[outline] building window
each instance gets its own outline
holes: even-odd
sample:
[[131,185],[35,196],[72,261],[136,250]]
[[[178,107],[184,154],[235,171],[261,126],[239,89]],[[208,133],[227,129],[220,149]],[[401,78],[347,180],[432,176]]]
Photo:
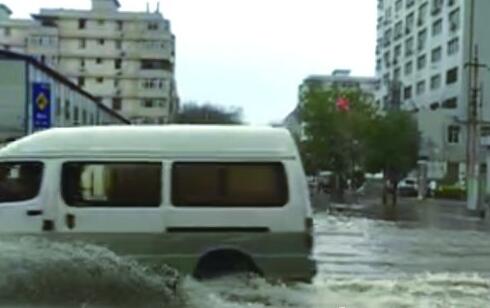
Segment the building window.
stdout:
[[122,41],[120,40],[116,40],[115,43],[116,49],[122,49]]
[[141,69],[146,70],[164,70],[171,71],[173,70],[173,66],[171,62],[167,60],[151,59],[144,59],[142,60],[141,61]]
[[392,31],[393,30],[389,29],[385,31],[384,36],[384,46],[387,47],[391,44]]
[[142,87],[145,89],[163,89],[165,85],[165,81],[164,79],[152,78],[150,79],[144,79],[142,83]]
[[100,45],[104,45],[105,43],[105,39],[98,39],[98,44]]
[[388,68],[391,66],[390,53],[388,50],[384,55],[384,57],[385,67]]
[[123,30],[123,21],[119,21],[121,20],[117,21],[117,28],[119,31]]
[[417,95],[421,95],[425,93],[426,84],[424,79],[423,81],[419,81],[416,86],[416,93]]
[[456,0],[448,0],[448,6],[451,6],[455,4]]
[[395,5],[395,11],[398,12],[402,9],[403,5],[403,1],[401,0],[396,0]]
[[441,79],[442,79],[440,74],[438,74],[431,77],[430,86],[431,90],[435,90],[439,88],[440,88],[441,84]]
[[117,97],[116,97],[112,99],[112,109],[118,111],[122,109],[122,99]]
[[448,99],[447,99],[442,103],[442,107],[446,109],[456,109],[458,101],[457,102],[457,97],[453,97]]
[[86,39],[80,39],[79,42],[79,47],[83,49],[86,48]]
[[152,108],[154,107],[154,103],[152,99],[147,99],[143,100],[143,107],[146,108]]
[[103,26],[105,23],[106,22],[102,19],[101,19],[97,20],[98,27],[99,26]]
[[412,7],[415,3],[415,0],[406,0],[406,8],[408,9]]
[[414,41],[413,37],[409,37],[411,38],[406,39],[405,44],[405,56],[411,56],[413,53],[414,45]]
[[481,129],[481,133],[480,133],[482,137],[490,137],[490,126],[482,126]]
[[82,117],[81,124],[84,125],[88,124],[87,122],[88,118],[87,120],[87,114],[86,110],[82,110]]
[[454,38],[448,42],[448,51],[447,51],[449,56],[456,54],[459,50],[459,38]]
[[122,60],[120,59],[116,59],[115,62],[115,69],[117,70],[121,69],[122,65]]
[[432,15],[436,15],[440,13],[442,9],[443,5],[443,0],[432,0]]
[[117,88],[119,87],[120,81],[117,77],[115,80],[114,78],[114,87]]
[[96,64],[102,64],[103,62],[102,58],[96,58]]
[[281,163],[256,162],[252,163],[235,163],[179,162],[172,165],[172,205],[179,207],[252,207],[281,207],[287,204],[289,195],[286,175],[284,167]]
[[418,57],[417,62],[417,70],[421,70],[425,68],[427,60],[426,57],[426,55],[422,55]]
[[419,30],[418,36],[417,47],[418,51],[422,51],[425,48],[427,39],[427,30],[425,29],[420,31]]
[[71,162],[62,164],[62,196],[67,205],[71,207],[87,208],[88,207],[114,207],[129,208],[156,207],[160,206],[162,198],[162,164],[151,162]]
[[446,84],[452,84],[457,82],[458,78],[458,68],[456,67],[447,71],[446,78]]
[[86,27],[86,19],[79,19],[79,21],[78,28],[81,29],[85,29]]
[[408,61],[405,65],[405,75],[409,75],[412,74],[413,70],[413,63],[412,61]]
[[418,26],[423,26],[427,18],[428,7],[428,3],[424,3],[419,7],[418,20],[417,22]]
[[58,96],[56,99],[56,106],[55,113],[57,118],[59,118],[61,115],[62,109],[61,102],[61,98]]
[[78,123],[79,121],[79,108],[76,106],[75,105],[73,112],[73,119],[75,124],[80,124]]
[[436,47],[438,48],[433,49],[431,53],[431,62],[434,63],[439,62],[441,60],[442,54],[442,48],[440,47]]
[[413,98],[412,97],[412,86],[408,86],[404,88],[404,98],[405,100]]
[[78,78],[78,84],[80,87],[84,87],[85,85],[85,78],[81,76],[79,77]]
[[158,22],[149,22],[147,26],[148,30],[152,30],[153,31],[158,30],[159,27]]
[[85,59],[81,59],[80,62],[80,68],[85,68]]
[[460,9],[458,8],[450,13],[449,16],[449,28],[451,32],[455,32],[459,30],[460,26]]
[[9,27],[5,27],[4,30],[4,34],[7,38],[8,37],[11,35],[11,28]]
[[104,80],[103,77],[97,77],[96,79],[97,83],[100,83],[98,84],[103,83]]
[[455,125],[451,125],[449,126],[448,127],[448,132],[447,130],[448,136],[448,143],[451,144],[458,144],[460,141],[460,136],[461,130],[460,126]]
[[443,22],[442,18],[433,23],[432,28],[432,36],[436,36],[442,33],[443,23]]
[[399,81],[401,76],[401,70],[399,67],[394,70],[394,74],[393,78],[395,81]]
[[400,21],[396,23],[394,30],[394,40],[397,40],[401,38],[403,34],[403,25],[402,21]]
[[71,106],[69,105],[71,105],[69,100],[67,98],[65,101],[65,109],[64,107],[65,113],[65,118],[66,120],[70,120],[71,116],[70,110]]
[[407,35],[411,33],[414,26],[414,19],[415,21],[414,13],[409,13],[411,14],[407,15],[405,25],[405,32]]

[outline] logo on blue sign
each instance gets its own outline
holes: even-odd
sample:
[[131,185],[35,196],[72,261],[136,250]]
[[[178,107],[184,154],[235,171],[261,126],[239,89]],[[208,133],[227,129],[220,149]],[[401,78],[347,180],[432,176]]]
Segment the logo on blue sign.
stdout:
[[33,131],[50,128],[51,126],[51,96],[50,85],[46,83],[33,83]]

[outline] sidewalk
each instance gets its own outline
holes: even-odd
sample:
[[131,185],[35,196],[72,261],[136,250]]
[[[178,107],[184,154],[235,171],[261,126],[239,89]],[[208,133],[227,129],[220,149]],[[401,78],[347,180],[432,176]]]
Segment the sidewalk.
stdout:
[[349,200],[353,203],[340,204],[332,203],[326,195],[321,196],[316,196],[313,201],[316,211],[328,211],[333,214],[363,217],[379,220],[384,220],[400,222],[415,223],[422,226],[448,228],[465,228],[470,226],[473,228],[483,228],[486,230],[490,228],[490,216],[483,219],[472,213],[467,210],[465,201],[453,200],[430,199],[420,200],[416,198],[405,198],[399,197],[397,206],[387,205],[383,205],[380,196],[361,197],[356,200]]

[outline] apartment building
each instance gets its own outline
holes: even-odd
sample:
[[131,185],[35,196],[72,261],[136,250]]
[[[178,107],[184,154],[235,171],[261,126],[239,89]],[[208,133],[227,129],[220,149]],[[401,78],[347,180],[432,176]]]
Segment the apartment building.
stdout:
[[136,124],[163,124],[172,122],[178,107],[178,98],[174,76],[175,64],[175,38],[170,29],[170,22],[157,10],[153,12],[119,12],[120,3],[116,0],[92,0],[92,10],[43,9],[30,20],[10,19],[11,11],[4,5],[0,6],[0,48],[25,52],[34,56],[42,62],[55,68],[85,90],[91,93],[104,105],[122,114]]
[[335,69],[331,75],[312,75],[304,79],[302,83],[299,87],[298,106],[284,119],[283,124],[295,137],[300,139],[303,138],[303,126],[299,117],[299,108],[306,92],[313,88],[318,88],[326,90],[333,87],[359,89],[368,95],[373,96],[373,98],[379,86],[379,82],[376,78],[372,77],[352,76],[350,70],[344,69]]
[[[486,19],[490,12],[490,1],[486,0],[378,0],[377,42],[376,53],[376,75],[381,80],[379,89],[376,93],[377,102],[385,108],[399,108],[413,111],[418,120],[421,137],[421,158],[429,160],[429,177],[439,179],[447,177],[453,180],[464,180],[466,153],[466,123],[468,116],[469,86],[469,70],[466,65],[471,59],[470,54],[478,47],[481,63],[490,64],[490,39],[487,33]],[[486,89],[490,89],[490,80],[485,72],[481,70],[483,91],[479,97],[479,103],[483,103],[479,111],[482,119],[490,119],[490,108],[484,103]],[[490,135],[490,127],[482,126],[481,131],[482,135]]]

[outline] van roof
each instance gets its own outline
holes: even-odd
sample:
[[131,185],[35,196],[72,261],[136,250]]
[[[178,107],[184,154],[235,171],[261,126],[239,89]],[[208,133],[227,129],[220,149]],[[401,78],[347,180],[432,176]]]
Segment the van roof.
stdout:
[[70,157],[124,157],[211,157],[225,157],[296,158],[298,154],[293,139],[286,129],[281,128],[241,126],[169,125],[167,126],[107,126],[63,128],[55,128],[39,132],[25,137],[11,143],[0,150],[0,158]]

